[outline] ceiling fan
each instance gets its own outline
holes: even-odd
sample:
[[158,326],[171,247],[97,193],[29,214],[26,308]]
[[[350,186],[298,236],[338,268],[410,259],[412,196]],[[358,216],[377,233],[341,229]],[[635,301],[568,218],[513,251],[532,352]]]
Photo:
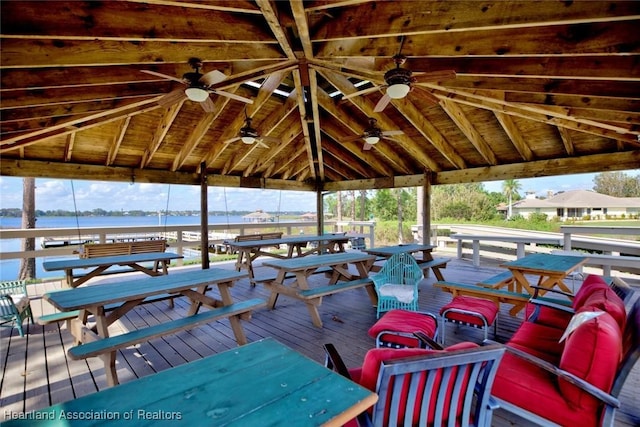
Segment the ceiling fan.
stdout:
[[344,138],[339,141],[342,142],[349,142],[354,141],[359,139],[363,139],[365,143],[362,150],[369,150],[382,139],[394,140],[388,136],[402,135],[404,132],[400,130],[382,131],[377,125],[377,120],[373,118],[369,118],[369,126],[365,129],[363,134],[353,137]]
[[199,58],[190,58],[188,63],[195,71],[186,73],[180,78],[175,77],[149,70],[141,70],[142,72],[181,83],[187,86],[186,89],[180,88],[173,90],[158,100],[159,105],[168,106],[180,101],[186,97],[192,101],[199,102],[205,112],[214,112],[214,104],[208,94],[212,93],[220,95],[246,103],[253,104],[252,100],[232,93],[220,90],[214,89],[210,86],[225,80],[227,76],[218,70],[214,70],[204,74],[199,73],[203,64]]
[[245,144],[250,145],[255,143],[266,148],[269,148],[269,146],[263,142],[267,141],[279,143],[280,139],[266,136],[260,136],[256,129],[252,128],[251,123],[252,119],[246,115],[245,111],[245,124],[240,130],[239,135],[223,142],[227,144],[240,140]]
[[401,68],[407,58],[403,55],[398,54],[392,58],[397,67],[388,70],[384,75],[385,84],[369,88],[344,96],[343,99],[347,99],[366,94],[386,88],[384,95],[378,102],[374,108],[374,112],[382,112],[392,99],[400,99],[404,98],[411,92],[431,103],[437,104],[440,101],[426,89],[415,85],[417,83],[430,83],[453,79],[456,75],[454,70],[447,70],[428,72],[413,75],[412,71],[406,68]]

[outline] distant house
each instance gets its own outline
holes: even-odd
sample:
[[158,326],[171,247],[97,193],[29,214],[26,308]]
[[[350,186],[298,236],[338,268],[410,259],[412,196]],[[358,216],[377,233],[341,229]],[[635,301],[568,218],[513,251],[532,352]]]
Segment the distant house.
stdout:
[[619,198],[585,190],[574,190],[560,193],[546,199],[539,199],[531,195],[524,199],[514,203],[512,207],[513,214],[519,214],[526,218],[535,213],[546,214],[549,220],[556,217],[562,220],[589,217],[593,219],[620,218],[640,218],[640,198]]
[[263,210],[258,210],[256,211],[251,213],[243,216],[243,220],[245,221],[254,222],[270,222],[274,221],[274,217],[272,215],[262,211]]

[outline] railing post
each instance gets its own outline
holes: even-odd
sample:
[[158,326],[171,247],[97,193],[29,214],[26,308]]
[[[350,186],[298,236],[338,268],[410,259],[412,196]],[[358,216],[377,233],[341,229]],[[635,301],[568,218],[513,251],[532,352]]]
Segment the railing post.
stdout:
[[570,231],[566,231],[564,232],[563,245],[563,249],[566,251],[570,251],[572,248],[571,236],[571,232]]
[[473,256],[472,254],[473,260],[473,265],[477,267],[481,266],[480,265],[480,245],[479,240],[473,240],[472,244],[473,250]]
[[[184,251],[183,246],[183,233],[182,229],[181,229],[176,232],[177,252],[178,255],[183,256]],[[178,259],[178,265],[182,265],[184,264],[183,259]]]
[[375,233],[375,223],[370,223],[369,226],[369,231],[370,247],[375,247],[374,235]]

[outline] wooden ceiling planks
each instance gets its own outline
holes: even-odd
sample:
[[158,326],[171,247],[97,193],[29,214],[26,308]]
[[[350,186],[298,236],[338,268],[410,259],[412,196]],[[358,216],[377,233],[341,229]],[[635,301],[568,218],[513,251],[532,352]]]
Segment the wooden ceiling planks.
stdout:
[[[640,37],[636,30],[640,21],[640,2],[472,1],[264,1],[137,1],[105,2],[16,0],[1,3],[0,102],[0,175],[39,176],[43,160],[51,176],[72,178],[88,171],[110,180],[198,184],[201,163],[205,163],[210,185],[257,185],[282,189],[349,189],[421,183],[426,169],[433,172],[434,183],[449,183],[635,168],[640,145]],[[254,100],[251,105],[213,93],[213,111],[207,114],[196,101],[184,100],[160,108],[157,99],[181,86],[177,82],[140,72],[145,69],[177,78],[192,70],[187,62],[192,56],[202,60],[202,73],[219,69],[227,78],[211,87]],[[420,73],[455,69],[457,77],[443,82],[421,83],[404,100],[393,100],[382,112],[374,111],[385,89],[342,100],[340,95],[358,92],[363,79],[384,86],[383,72],[395,67],[392,56],[400,52],[408,57],[402,67]],[[344,143],[344,139],[363,134],[373,117],[382,130],[402,130],[405,134],[382,140],[370,150],[363,150],[363,139]],[[250,145],[223,142],[236,136],[245,123],[245,111],[261,136],[276,137],[281,141]],[[438,103],[420,95],[422,90],[434,95]]]

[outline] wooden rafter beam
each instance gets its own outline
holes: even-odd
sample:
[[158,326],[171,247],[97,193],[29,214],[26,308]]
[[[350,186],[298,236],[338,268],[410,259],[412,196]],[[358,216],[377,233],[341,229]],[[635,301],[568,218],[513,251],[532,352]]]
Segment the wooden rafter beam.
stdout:
[[142,159],[140,164],[140,168],[143,169],[150,163],[153,157],[161,145],[169,129],[176,119],[176,118],[186,99],[186,98],[172,105],[165,110],[157,125],[156,130],[153,135],[149,144],[142,155]]

